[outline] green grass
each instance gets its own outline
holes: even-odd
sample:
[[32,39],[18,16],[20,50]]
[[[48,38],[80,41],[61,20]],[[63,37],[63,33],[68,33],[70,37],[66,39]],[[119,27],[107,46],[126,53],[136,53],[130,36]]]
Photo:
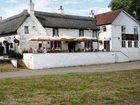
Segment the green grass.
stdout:
[[5,72],[16,71],[21,70],[14,67],[13,66],[10,62],[10,60],[3,60],[5,61],[0,60],[0,72]]
[[140,104],[140,70],[133,70],[129,71],[116,72],[94,73],[83,73],[77,74],[55,75],[51,76],[35,77],[30,77],[10,79],[6,79],[0,80],[0,105],[136,105]]

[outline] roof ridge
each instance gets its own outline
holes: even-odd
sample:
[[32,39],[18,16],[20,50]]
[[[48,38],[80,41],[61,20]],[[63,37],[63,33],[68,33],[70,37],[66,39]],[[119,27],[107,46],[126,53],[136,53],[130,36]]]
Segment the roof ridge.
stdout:
[[68,19],[66,18],[70,19],[81,20],[89,20],[87,21],[92,20],[90,21],[95,20],[93,18],[86,16],[79,16],[66,14],[60,15],[62,14],[55,13],[45,12],[39,11],[35,11],[35,15],[37,12],[39,15],[52,17],[63,18]]
[[114,12],[118,12],[116,11],[120,12],[124,9],[117,9],[115,10],[114,10],[107,12],[95,15],[95,16],[102,15]]
[[20,13],[16,15],[12,16],[1,21],[0,24],[4,24],[5,22],[10,21],[19,17],[23,17],[21,16],[28,14],[27,10],[26,9],[24,10]]

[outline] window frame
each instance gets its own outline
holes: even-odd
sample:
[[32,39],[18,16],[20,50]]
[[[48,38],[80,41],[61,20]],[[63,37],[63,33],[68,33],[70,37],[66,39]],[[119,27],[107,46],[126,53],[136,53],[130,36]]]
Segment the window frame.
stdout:
[[59,29],[57,28],[53,28],[53,38],[55,36],[59,37]]
[[126,26],[124,25],[121,26],[121,31],[122,33],[126,33]]
[[[128,48],[132,48],[132,41],[128,41]],[[131,42],[131,43],[130,44],[130,42]],[[131,46],[130,47],[130,45],[131,45]]]
[[102,32],[107,32],[107,28],[104,24],[104,26],[102,26]]
[[24,26],[24,32],[25,34],[29,34],[29,26]]
[[[135,48],[139,48],[138,42],[139,43],[138,41],[134,41],[134,46]],[[136,44],[136,42],[137,42],[137,43]]]
[[134,26],[134,34],[138,35],[138,26]]
[[84,29],[79,29],[79,37],[83,37],[84,35]]
[[126,41],[122,41],[122,48],[126,48]]

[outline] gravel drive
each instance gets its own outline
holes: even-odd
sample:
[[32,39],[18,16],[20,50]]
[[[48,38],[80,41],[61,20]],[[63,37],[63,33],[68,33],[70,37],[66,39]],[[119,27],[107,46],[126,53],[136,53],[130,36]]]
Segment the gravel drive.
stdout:
[[11,78],[20,77],[33,76],[37,76],[52,75],[58,75],[72,73],[90,72],[99,72],[114,71],[128,70],[135,69],[140,69],[140,61],[136,61],[134,62],[120,63],[114,64],[110,64],[94,65],[86,66],[76,67],[60,68],[49,69],[39,70],[27,70],[12,72],[8,72],[0,73],[0,79]]

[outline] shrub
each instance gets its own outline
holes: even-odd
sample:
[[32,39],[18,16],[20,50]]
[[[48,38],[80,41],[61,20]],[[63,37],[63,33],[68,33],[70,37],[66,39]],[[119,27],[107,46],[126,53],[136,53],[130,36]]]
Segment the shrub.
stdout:
[[22,59],[23,58],[23,54],[22,56],[21,54],[16,52],[16,51],[11,50],[8,52],[8,56],[9,58]]

